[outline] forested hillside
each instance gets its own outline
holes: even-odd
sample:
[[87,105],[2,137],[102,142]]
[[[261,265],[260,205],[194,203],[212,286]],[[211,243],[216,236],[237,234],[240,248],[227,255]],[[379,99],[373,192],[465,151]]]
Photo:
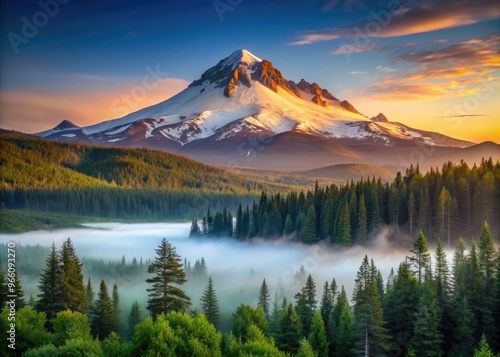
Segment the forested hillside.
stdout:
[[[260,199],[251,205],[240,205],[235,213],[236,223],[233,236],[239,239],[255,237],[272,237],[284,235],[297,235],[304,243],[313,243],[326,238],[332,243],[347,246],[355,244],[366,244],[369,237],[369,233],[381,225],[393,225],[412,236],[421,228],[433,243],[440,239],[448,246],[454,245],[459,237],[475,234],[486,221],[491,222],[491,230],[496,233],[500,231],[500,162],[494,163],[491,158],[485,159],[477,166],[470,167],[464,162],[457,164],[445,163],[441,169],[433,168],[427,173],[421,173],[418,166],[407,169],[404,175],[399,173],[392,183],[383,183],[380,179],[370,178],[356,182],[351,181],[339,187],[334,185],[324,188],[317,185],[312,191],[270,195],[262,193]],[[207,213],[200,228],[194,221],[191,235],[209,234],[221,234],[227,231],[228,227],[221,227],[219,223],[226,213],[217,211],[214,215]],[[399,239],[402,234],[395,234],[395,239]]]
[[257,197],[261,191],[280,191],[287,190],[286,186],[267,183],[196,162],[192,160],[166,153],[143,149],[129,149],[97,147],[47,141],[24,135],[2,131],[0,138],[0,208],[62,213],[114,219],[137,219],[156,220],[176,218],[187,218],[203,213],[207,208],[220,209],[225,206],[235,208],[240,200],[247,202]]

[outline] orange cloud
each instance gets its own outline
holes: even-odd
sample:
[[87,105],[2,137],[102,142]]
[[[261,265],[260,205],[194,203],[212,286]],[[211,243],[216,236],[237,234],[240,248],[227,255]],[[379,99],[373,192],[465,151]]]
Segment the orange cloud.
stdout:
[[500,7],[497,0],[430,0],[419,2],[410,8],[406,8],[399,2],[389,2],[386,9],[381,9],[369,12],[371,16],[367,21],[360,23],[355,23],[349,26],[319,30],[306,31],[299,34],[298,39],[290,44],[295,45],[304,45],[324,41],[329,41],[341,38],[352,38],[356,39],[361,36],[372,38],[382,38],[403,36],[440,30],[478,23],[482,21],[500,18]]
[[367,87],[364,93],[366,97],[395,101],[432,100],[448,97],[456,97],[482,94],[499,85],[499,77],[492,74],[500,69],[500,35],[491,35],[481,39],[474,39],[460,42],[435,50],[412,51],[392,58],[391,62],[409,62],[409,68],[415,68],[415,71],[382,78],[375,83]]
[[131,83],[127,85],[113,88],[103,91],[4,91],[0,92],[0,127],[7,129],[13,129],[28,132],[39,132],[52,128],[65,118],[81,126],[85,126],[100,122],[104,120],[115,119],[140,109],[163,101],[183,90],[190,83],[186,80],[173,78],[164,78],[155,85],[151,84],[151,91],[144,88],[141,83]]

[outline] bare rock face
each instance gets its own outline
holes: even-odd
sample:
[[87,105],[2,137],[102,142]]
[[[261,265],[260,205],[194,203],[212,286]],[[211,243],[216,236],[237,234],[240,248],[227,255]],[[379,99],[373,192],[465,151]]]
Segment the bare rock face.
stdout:
[[[311,98],[311,101],[316,104],[325,107],[329,106],[328,102],[324,99],[334,100],[338,100],[334,96],[325,89],[322,89],[318,84],[314,83],[311,84],[303,79],[295,86],[299,89],[305,92],[310,94],[314,94],[313,98]],[[296,83],[291,82],[294,84]]]
[[273,67],[272,63],[268,60],[264,60],[256,65],[256,70],[252,74],[251,78],[256,81],[258,81],[275,92],[277,92],[279,87],[294,94],[293,90],[290,87],[289,83],[282,75],[280,71]]
[[375,122],[389,122],[387,118],[384,114],[380,113],[378,115],[370,118],[370,120],[374,121]]
[[252,83],[252,81],[250,77],[244,68],[240,67],[239,67],[233,71],[233,75],[230,79],[228,84],[227,85],[224,90],[224,95],[227,97],[231,97],[238,83],[240,83],[248,87],[251,87]]
[[363,115],[358,111],[346,100],[345,100],[340,103],[343,108],[351,112],[358,114],[359,114]]
[[301,98],[301,97],[298,86],[297,85],[294,81],[290,80],[288,81],[288,85],[290,89],[297,97]]

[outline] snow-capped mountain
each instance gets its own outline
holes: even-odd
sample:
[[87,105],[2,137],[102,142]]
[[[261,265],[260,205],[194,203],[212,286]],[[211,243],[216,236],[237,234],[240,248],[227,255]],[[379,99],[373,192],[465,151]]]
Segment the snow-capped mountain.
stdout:
[[[120,118],[81,128],[67,121],[50,130],[36,134],[49,139],[126,146],[154,148],[192,157],[204,162],[225,165],[260,166],[271,166],[275,168],[312,168],[319,159],[322,165],[357,160],[369,146],[377,145],[377,152],[386,152],[382,148],[427,146],[442,147],[468,147],[471,143],[411,128],[402,124],[389,121],[382,113],[370,119],[363,115],[347,100],[339,100],[327,90],[314,83],[309,83],[303,79],[297,83],[284,78],[280,71],[268,60],[263,60],[245,50],[238,50],[207,70],[184,90],[165,101]],[[312,155],[317,156],[305,162],[300,161]]]

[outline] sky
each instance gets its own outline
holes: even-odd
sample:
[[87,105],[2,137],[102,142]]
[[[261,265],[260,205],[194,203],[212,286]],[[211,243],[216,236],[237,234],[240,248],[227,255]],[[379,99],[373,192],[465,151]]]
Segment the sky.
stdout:
[[82,126],[121,117],[129,113],[162,101],[179,92],[209,68],[238,49],[246,49],[261,58],[270,60],[287,79],[317,83],[340,99],[346,99],[369,118],[383,112],[389,120],[475,142],[490,140],[500,143],[500,6],[498,0],[248,0],[209,0],[163,1],[111,0],[105,1],[75,0],[0,0],[0,127],[31,133],[50,129],[65,119]]

